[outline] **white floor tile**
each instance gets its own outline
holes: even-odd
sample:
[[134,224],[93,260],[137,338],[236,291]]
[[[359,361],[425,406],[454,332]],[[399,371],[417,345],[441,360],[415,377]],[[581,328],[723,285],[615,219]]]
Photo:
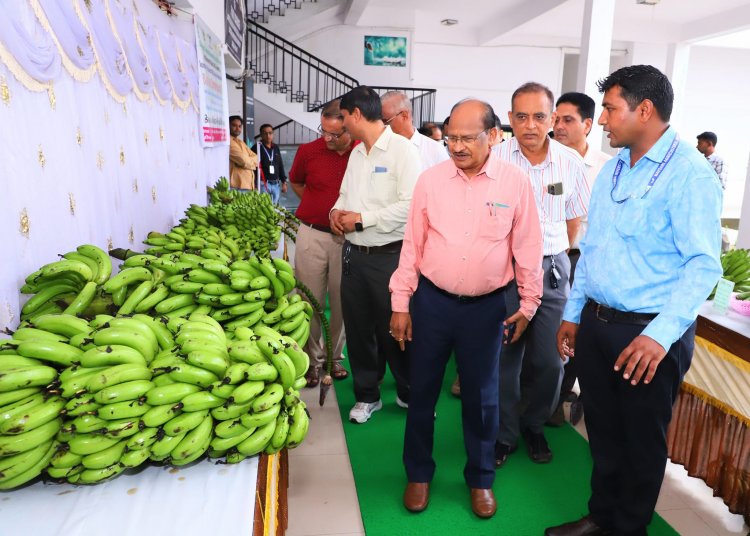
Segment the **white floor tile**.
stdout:
[[660,514],[681,536],[716,536],[716,533],[702,520],[700,516],[692,510],[688,509],[680,510],[668,510]]

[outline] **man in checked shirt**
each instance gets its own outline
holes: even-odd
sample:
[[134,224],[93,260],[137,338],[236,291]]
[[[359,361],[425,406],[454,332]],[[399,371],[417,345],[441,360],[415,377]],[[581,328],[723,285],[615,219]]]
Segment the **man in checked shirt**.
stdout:
[[[557,406],[563,368],[556,347],[556,332],[560,325],[563,311],[569,292],[570,261],[566,253],[578,232],[581,218],[587,213],[590,193],[585,176],[583,159],[548,136],[555,119],[553,94],[546,86],[530,81],[513,92],[509,119],[515,138],[492,148],[501,158],[518,166],[530,177],[542,229],[544,286],[541,304],[523,337],[504,350],[500,366],[500,427],[495,449],[496,466],[500,467],[517,447],[519,433],[523,435],[529,457],[536,463],[548,463],[553,457],[543,432],[545,424]],[[518,294],[512,284],[505,294],[507,311],[518,309]],[[528,404],[521,409],[521,372],[523,363],[525,381],[524,390]]]

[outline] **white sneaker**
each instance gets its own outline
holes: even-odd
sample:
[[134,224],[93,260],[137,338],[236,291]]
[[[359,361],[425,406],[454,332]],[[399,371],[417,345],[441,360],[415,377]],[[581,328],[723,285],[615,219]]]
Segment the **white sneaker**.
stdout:
[[397,396],[395,401],[397,406],[402,407],[400,408],[408,409],[409,405],[408,402],[405,402],[402,400]]
[[349,416],[349,420],[354,423],[363,424],[369,420],[373,412],[380,410],[382,407],[382,403],[379,399],[377,402],[371,403],[357,402],[350,411]]

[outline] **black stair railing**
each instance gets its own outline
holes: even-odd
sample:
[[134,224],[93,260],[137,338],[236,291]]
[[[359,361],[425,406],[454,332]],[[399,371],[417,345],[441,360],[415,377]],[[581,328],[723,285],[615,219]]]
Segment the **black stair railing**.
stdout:
[[286,94],[288,101],[305,104],[307,112],[317,110],[324,104],[359,85],[358,81],[272,32],[257,24],[248,17],[248,69],[255,82],[267,84],[272,92]]
[[[298,145],[311,142],[317,139],[321,135],[316,131],[311,129],[291,119],[273,127],[274,133],[274,142],[278,145]],[[260,140],[260,135],[256,135],[254,139],[257,141]]]
[[377,86],[369,86],[381,96],[389,91],[397,91],[405,94],[411,100],[413,123],[418,129],[423,123],[427,122],[434,121],[436,89]]
[[284,16],[287,9],[301,9],[302,5],[305,1],[311,3],[316,3],[318,0],[246,0],[247,18],[257,22],[269,23],[269,17],[273,15]]

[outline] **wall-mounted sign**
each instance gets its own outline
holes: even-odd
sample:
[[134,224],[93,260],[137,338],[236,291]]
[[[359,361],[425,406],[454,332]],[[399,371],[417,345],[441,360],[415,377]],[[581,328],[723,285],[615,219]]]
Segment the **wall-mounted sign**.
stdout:
[[388,66],[405,67],[407,54],[407,37],[369,36],[365,35],[364,38],[364,64],[375,66]]
[[219,40],[199,17],[195,15],[195,22],[197,57],[199,70],[199,98],[201,137],[202,146],[229,145],[228,107],[224,57],[222,51],[222,44]]

